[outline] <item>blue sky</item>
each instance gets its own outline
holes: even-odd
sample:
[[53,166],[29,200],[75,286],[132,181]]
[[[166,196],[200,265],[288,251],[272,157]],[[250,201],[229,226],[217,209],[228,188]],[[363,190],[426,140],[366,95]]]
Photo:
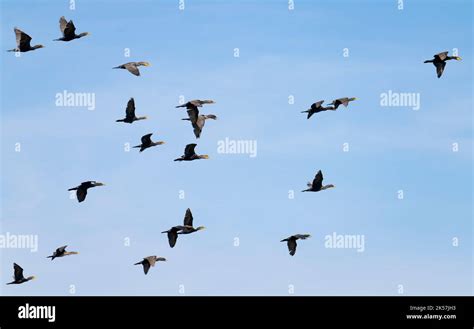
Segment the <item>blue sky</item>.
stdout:
[[[38,235],[40,250],[1,249],[0,283],[10,281],[13,261],[23,266],[26,275],[36,275],[38,280],[17,286],[0,285],[1,295],[70,295],[70,285],[75,285],[75,295],[179,295],[183,286],[186,295],[287,295],[291,284],[295,295],[397,295],[401,283],[404,295],[472,295],[473,278],[472,257],[472,123],[472,1],[405,1],[403,10],[397,10],[397,1],[295,1],[295,9],[289,12],[287,1],[186,1],[185,10],[178,10],[178,1],[76,1],[76,10],[69,10],[69,1],[1,1],[1,233]],[[195,151],[210,155],[210,160],[179,163],[171,161],[182,154],[185,145],[196,141],[182,109],[175,109],[181,95],[189,99],[214,99],[217,103],[203,108],[202,113],[214,113],[220,119],[207,123]],[[160,232],[181,223],[187,207],[192,209],[196,226],[205,225],[207,230],[181,237],[173,250]],[[64,108],[55,106],[55,95],[64,91],[94,93],[97,107],[93,112],[82,107]],[[421,94],[421,109],[380,106],[380,95],[388,90]],[[365,235],[365,251],[324,248],[324,237],[333,233]],[[336,112],[315,114],[309,121],[301,112],[318,99],[330,100],[346,96],[359,98]],[[258,141],[257,157],[217,153],[217,142],[225,139]],[[18,57],[3,51],[15,47],[14,25],[32,36],[32,44],[44,44],[45,48]],[[51,41],[60,37],[58,22],[60,15],[74,20],[78,32],[88,31],[92,35],[66,44]],[[436,53],[457,48],[463,61],[449,61],[442,79],[437,79],[433,65],[422,63]],[[86,201],[80,204],[70,199],[67,189],[92,178],[108,185],[91,190]],[[138,144],[142,135],[152,132],[166,144],[142,152],[123,152],[124,143]],[[299,193],[320,168],[335,189],[318,193]],[[129,98],[134,96],[138,113],[150,118],[130,125],[118,124]],[[290,257],[281,239],[296,233],[311,233],[313,238],[300,243],[295,257]],[[133,264],[149,254],[166,257],[168,262],[159,264],[146,275]],[[152,66],[141,69],[141,78],[111,68],[128,61],[150,61]],[[45,257],[64,243],[81,254],[51,261]],[[131,58],[124,57],[124,48],[131,49]],[[452,152],[452,143],[459,143],[459,152]],[[288,190],[295,190],[295,199],[288,199]],[[452,238],[459,238],[459,247],[452,247]],[[350,152],[343,152],[343,143],[349,143]],[[396,198],[399,190],[404,192],[403,201]],[[21,143],[21,152],[15,152],[15,143]],[[343,57],[343,48],[349,49],[349,57]],[[239,48],[240,57],[234,57],[234,48]],[[234,247],[234,238],[238,237],[241,245]],[[294,104],[288,104],[288,96],[294,96]],[[182,189],[186,199],[178,198]]]

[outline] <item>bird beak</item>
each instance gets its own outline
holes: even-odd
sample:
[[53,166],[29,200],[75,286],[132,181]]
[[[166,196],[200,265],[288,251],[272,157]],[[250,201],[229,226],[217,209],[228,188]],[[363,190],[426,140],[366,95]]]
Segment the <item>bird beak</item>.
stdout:
[[209,159],[209,156],[207,155],[202,155],[202,158],[205,159]]
[[458,56],[457,58],[456,56],[456,60],[460,61],[461,59],[462,61],[462,58]]

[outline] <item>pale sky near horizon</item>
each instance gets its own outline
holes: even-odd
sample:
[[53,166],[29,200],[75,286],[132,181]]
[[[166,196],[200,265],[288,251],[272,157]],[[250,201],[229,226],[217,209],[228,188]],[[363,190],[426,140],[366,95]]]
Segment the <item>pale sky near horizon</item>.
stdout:
[[[288,1],[185,1],[185,10],[178,10],[179,1],[80,0],[72,11],[68,1],[0,0],[1,26],[1,233],[38,235],[38,252],[12,248],[1,249],[0,295],[71,295],[72,284],[76,295],[181,295],[226,295],[288,295],[291,288],[295,295],[399,295],[401,284],[405,295],[473,295],[472,121],[472,0],[405,1],[402,11],[394,0],[295,1],[295,10],[288,10]],[[214,99],[216,104],[203,106],[201,113],[218,115],[218,120],[206,122],[201,138],[196,141],[184,109],[175,109],[181,95],[188,99]],[[172,250],[161,232],[181,223],[188,206],[193,212],[195,226],[206,225],[206,230],[180,237]],[[357,96],[349,107],[314,115],[309,121],[303,113],[314,101]],[[95,109],[55,106],[56,94],[66,92],[95,94]],[[364,251],[325,248],[325,236],[335,234],[364,236]],[[390,91],[420,95],[420,109],[416,111],[409,106],[380,106],[381,95]],[[227,139],[257,142],[257,155],[218,153],[218,143]],[[45,48],[17,56],[4,50],[15,48],[14,26],[31,35],[33,44],[43,44]],[[63,16],[74,21],[78,32],[91,32],[90,36],[67,43],[51,41],[60,37],[58,19]],[[434,65],[422,63],[438,52],[457,49],[463,61],[448,61],[443,77],[437,79]],[[69,198],[67,189],[89,179],[104,182],[108,185],[91,189],[84,203]],[[300,193],[319,169],[336,188],[318,193]],[[123,117],[128,98],[135,98],[137,113],[150,118],[129,125],[114,122]],[[182,154],[185,144],[197,142],[196,153],[209,155],[211,159],[183,163],[171,161]],[[138,145],[142,135],[153,132],[153,138],[167,143],[139,153],[135,148],[125,153],[123,144]],[[13,261],[23,266],[26,276],[35,275],[38,279],[21,285],[6,286],[13,273]],[[168,262],[157,264],[146,276],[134,263],[151,254],[166,257]],[[297,233],[310,233],[312,238],[298,242],[297,254],[292,258],[281,239]],[[150,61],[151,67],[140,67],[140,78],[112,67],[131,61]],[[51,261],[45,257],[64,244],[80,254]],[[124,57],[125,48],[130,48],[131,57]],[[14,151],[18,142],[22,151]]]

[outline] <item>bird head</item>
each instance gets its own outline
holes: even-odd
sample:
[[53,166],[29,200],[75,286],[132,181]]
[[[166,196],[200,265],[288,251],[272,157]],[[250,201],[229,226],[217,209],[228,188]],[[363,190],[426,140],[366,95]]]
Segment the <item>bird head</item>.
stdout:
[[203,230],[206,228],[204,226],[200,226],[195,229],[198,231]]
[[202,159],[209,159],[209,156],[207,155],[200,155],[199,158]]
[[34,276],[29,276],[27,279],[28,281],[36,279],[36,277]]
[[354,101],[358,99],[354,97],[353,97],[348,99],[350,100],[348,101]]
[[100,182],[95,182],[94,185],[97,186],[105,186],[105,184]]
[[44,46],[40,44],[39,45],[35,45],[33,48],[35,49],[44,48]]
[[462,58],[458,56],[454,56],[455,60],[459,61],[463,59]]

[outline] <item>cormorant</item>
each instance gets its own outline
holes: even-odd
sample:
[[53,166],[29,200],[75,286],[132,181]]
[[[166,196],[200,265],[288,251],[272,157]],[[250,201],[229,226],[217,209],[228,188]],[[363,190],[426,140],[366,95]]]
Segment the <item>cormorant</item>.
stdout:
[[23,268],[21,268],[18,264],[14,263],[13,265],[14,269],[14,277],[13,275],[14,281],[7,283],[7,285],[10,284],[21,284],[28,281],[35,279],[35,277],[34,276],[30,276],[26,278],[23,275]]
[[178,158],[173,161],[191,161],[199,159],[207,159],[210,157],[207,155],[197,155],[195,152],[195,147],[198,145],[196,144],[187,144],[184,151],[184,155],[179,158]]
[[349,98],[347,97],[343,97],[345,98],[340,98],[335,100],[331,103],[328,105],[332,106],[331,105],[336,109],[342,104],[343,105],[346,107],[348,106],[349,102],[356,100],[356,98],[354,97]]
[[308,189],[301,191],[304,192],[316,192],[331,188],[334,188],[335,186],[331,184],[323,186],[322,184],[323,180],[323,175],[321,171],[322,170],[319,170],[316,175],[312,183],[310,182],[307,183]]
[[164,141],[153,142],[151,139],[152,133],[149,133],[149,134],[142,136],[140,145],[134,146],[134,148],[140,148],[140,151],[138,152],[142,152],[146,149],[154,146],[161,145],[165,143]]
[[51,260],[54,260],[55,258],[62,257],[69,255],[80,254],[77,252],[73,251],[69,252],[65,250],[67,247],[67,245],[66,245],[56,249],[51,256],[47,256],[47,258],[51,258]]
[[303,240],[308,238],[311,237],[309,234],[295,234],[297,235],[293,235],[285,239],[281,240],[281,242],[287,242],[288,249],[291,256],[295,256],[294,255],[296,251],[297,244],[296,240],[301,239]]
[[333,107],[323,107],[322,104],[325,101],[323,100],[316,102],[311,105],[310,109],[300,112],[302,113],[308,113],[307,115],[307,119],[309,119],[313,114],[318,113],[324,111],[330,110],[334,110],[337,108]]
[[461,61],[461,57],[457,56],[448,56],[448,51],[444,52],[442,52],[433,56],[435,58],[433,59],[424,61],[424,63],[434,63],[432,64],[436,67],[437,77],[439,78],[441,77],[444,71],[446,65],[446,61],[454,59],[459,61],[460,59]]
[[84,32],[79,34],[75,34],[76,28],[72,20],[68,21],[66,20],[64,16],[62,16],[59,21],[60,26],[60,30],[63,35],[63,37],[59,38],[52,41],[69,41],[83,37],[89,35],[89,33],[88,32]]
[[103,186],[106,184],[94,181],[85,181],[87,182],[82,182],[79,186],[72,188],[68,189],[68,191],[76,190],[76,194],[78,201],[79,202],[83,202],[85,199],[87,194],[87,190],[90,188],[98,186]]
[[150,66],[150,63],[146,62],[129,62],[116,67],[113,67],[113,69],[125,69],[136,76],[140,76],[140,72],[138,68],[140,66]]
[[26,52],[34,50],[41,48],[44,48],[44,46],[40,44],[39,45],[31,46],[30,42],[31,42],[32,38],[30,36],[19,29],[15,27],[14,30],[16,37],[16,39],[17,47],[7,51],[12,52]]
[[144,257],[142,261],[134,264],[135,265],[143,265],[143,268],[145,275],[147,274],[150,268],[150,267],[154,267],[156,262],[161,261],[166,261],[166,259],[162,257],[153,256],[149,256],[145,258]]
[[134,98],[130,98],[130,99],[127,104],[126,111],[126,115],[124,119],[120,119],[115,121],[117,122],[121,122],[130,123],[130,124],[134,122],[135,121],[147,119],[147,117],[145,116],[137,117],[135,114],[135,105]]

